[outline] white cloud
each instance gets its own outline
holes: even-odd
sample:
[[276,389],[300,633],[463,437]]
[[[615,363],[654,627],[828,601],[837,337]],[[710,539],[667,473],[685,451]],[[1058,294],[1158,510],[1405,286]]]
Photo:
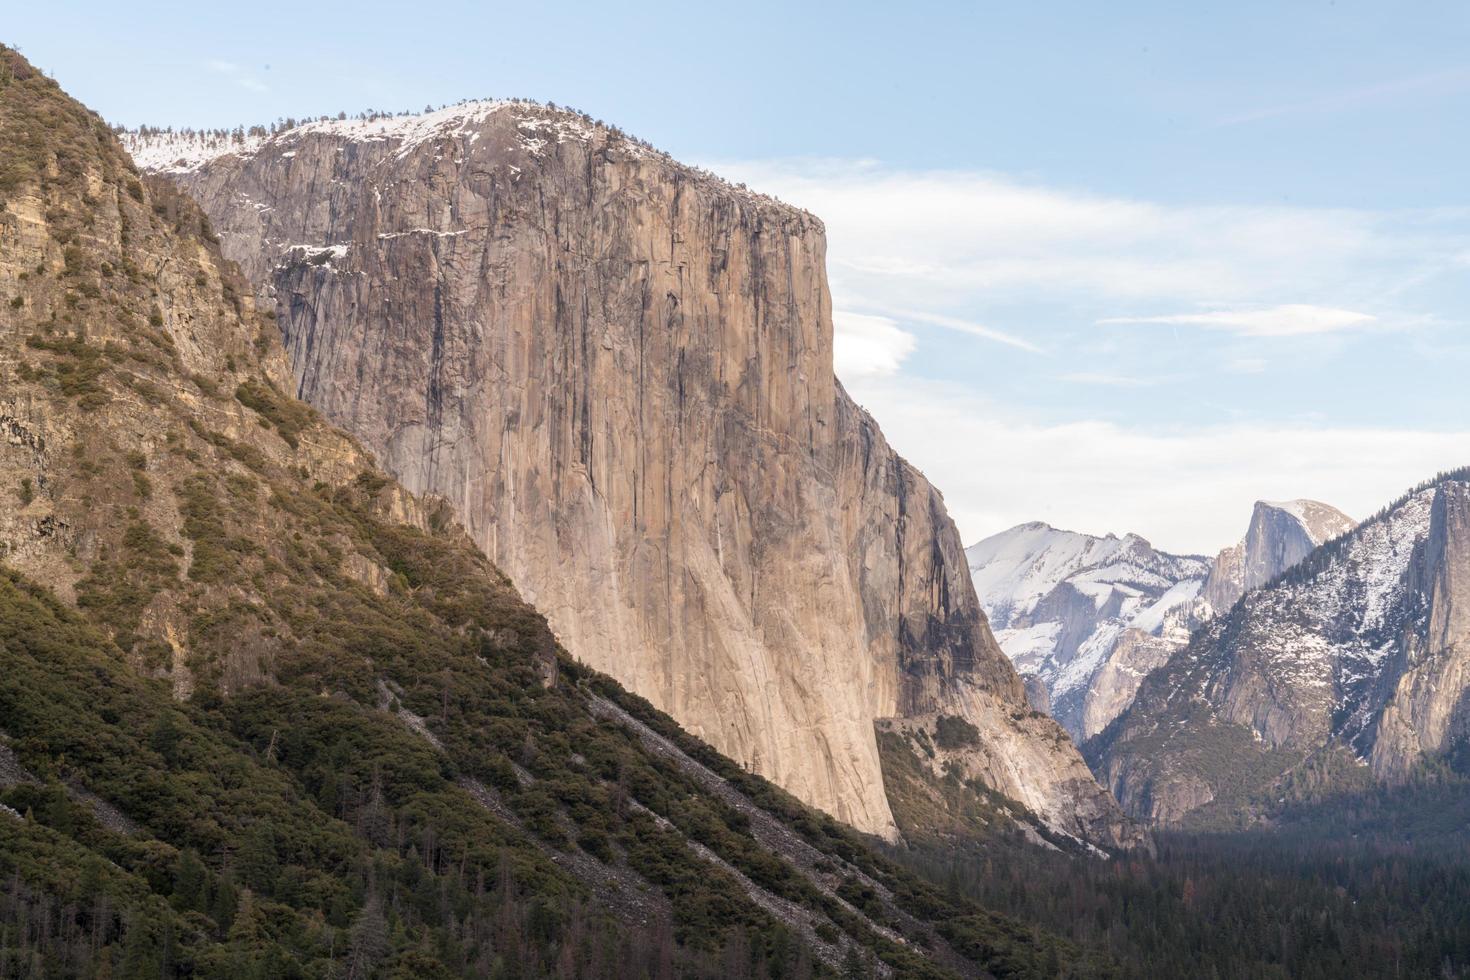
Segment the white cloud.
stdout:
[[231,61],[220,59],[211,59],[205,63],[205,67],[210,71],[232,78],[237,85],[250,91],[262,93],[270,91],[269,87],[257,78],[245,73],[241,66]]
[[836,375],[846,383],[867,377],[892,375],[898,371],[903,361],[913,351],[916,341],[913,335],[899,328],[894,321],[886,317],[859,314],[834,310],[834,367]]
[[1362,328],[1378,322],[1376,316],[1349,310],[1303,304],[1286,304],[1254,310],[1230,310],[1188,314],[1175,314],[1137,317],[1104,317],[1097,322],[1104,325],[1145,324],[1191,325],[1228,331],[1239,335],[1255,337],[1280,337],[1332,333]]
[[[1168,204],[1052,187],[993,173],[903,171],[864,161],[801,160],[714,165],[715,171],[814,211],[827,225],[829,274],[835,306],[876,320],[864,334],[838,326],[839,372],[889,436],[941,488],[967,542],[1033,518],[1087,531],[1139,531],[1169,549],[1211,552],[1240,537],[1256,498],[1318,497],[1361,517],[1436,470],[1470,461],[1470,432],[1417,432],[1420,426],[1466,427],[1456,416],[1424,421],[1407,415],[1379,429],[1333,422],[1350,398],[1328,368],[1357,368],[1409,326],[1420,340],[1445,331],[1444,302],[1457,303],[1470,250],[1470,209],[1389,210],[1271,206]],[[1312,372],[1298,373],[1291,417],[1261,398],[1261,386],[1235,376],[1261,373],[1276,362],[1277,336],[1312,346]],[[1173,329],[1095,329],[1099,321],[1166,324]],[[938,337],[932,326],[976,337],[973,346]],[[1382,384],[1385,406],[1394,385],[1414,382],[1392,375]],[[1160,393],[1149,405],[1137,394],[1149,383]]]
[[[1396,323],[1404,287],[1459,275],[1470,244],[1464,212],[1448,209],[1380,212],[1360,209],[1230,205],[1172,205],[1046,186],[983,171],[904,171],[867,161],[801,160],[712,163],[717,172],[813,211],[828,225],[829,271],[835,298],[845,308],[895,316],[914,311],[966,321],[997,304],[1045,301],[1093,309],[1090,319],[1128,311],[1144,316],[1194,309],[1222,311],[1304,308],[1342,309]],[[1047,349],[1046,337],[1026,336],[1026,342]]]
[[1327,299],[1320,305],[1381,313],[1370,304],[1411,275],[1432,267],[1449,270],[1470,245],[1461,223],[1438,224],[1438,211],[1380,213],[1366,210],[1277,206],[1177,206],[1036,185],[993,173],[901,171],[862,161],[796,160],[713,164],[718,172],[813,211],[828,224],[831,279],[845,306],[869,305],[965,317],[974,298],[1068,297],[1232,309]]
[[890,442],[941,488],[966,544],[1031,519],[1093,533],[1134,531],[1171,550],[1210,554],[1243,535],[1254,500],[1309,497],[1326,501],[1359,518],[1368,516],[1403,490],[1443,469],[1470,463],[1470,431],[1433,432],[1385,428],[1315,426],[1303,423],[1154,428],[1091,420],[1049,423],[1008,412],[961,387],[899,376],[852,385],[852,394],[879,419]]

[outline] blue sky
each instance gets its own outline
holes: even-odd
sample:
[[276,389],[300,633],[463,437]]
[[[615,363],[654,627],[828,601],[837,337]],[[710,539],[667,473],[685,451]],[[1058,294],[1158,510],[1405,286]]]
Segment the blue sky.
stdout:
[[1213,551],[1241,533],[1253,499],[1316,496],[1361,516],[1433,470],[1470,462],[1469,201],[1465,192],[1470,96],[1470,5],[1445,3],[1022,4],[431,4],[118,4],[53,2],[6,11],[6,38],[112,122],[220,126],[365,108],[405,109],[481,96],[530,96],[580,107],[672,152],[809,208],[827,221],[840,375],[898,445],[943,489],[967,541],[1032,517],[1088,531],[1135,530],[1174,550]]

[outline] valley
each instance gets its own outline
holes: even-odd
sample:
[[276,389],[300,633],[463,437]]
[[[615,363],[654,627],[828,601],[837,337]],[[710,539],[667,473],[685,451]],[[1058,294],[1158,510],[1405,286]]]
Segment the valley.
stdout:
[[[954,269],[904,238],[906,176],[863,161],[861,210],[892,236],[892,252],[858,255],[840,161],[754,167],[776,186],[796,166],[820,176],[783,185],[833,205],[832,219],[679,159],[603,119],[548,101],[494,98],[217,128],[113,124],[16,47],[0,46],[0,978],[773,980],[1470,977],[1470,469],[1448,468],[1367,507],[1358,483],[1311,481],[1313,467],[1383,468],[1324,447],[1305,465],[1264,447],[1218,496],[1198,489],[1217,446],[1255,423],[1189,423],[1235,380],[1169,402],[1180,489],[1144,487],[1104,451],[1051,461],[1061,429],[1104,444],[1124,430],[1103,411],[1085,425],[1024,421],[1016,363],[1108,357],[1148,330],[1157,355],[1226,332],[1235,348],[1427,336],[1439,321],[1291,305],[1245,312],[1082,314],[1047,342],[882,297],[896,274],[955,290]],[[1047,263],[1086,278],[1047,238],[1059,226],[1181,225],[1098,197],[1065,220],[1035,222]],[[1058,405],[1075,385],[1110,391],[1109,412],[1178,378],[1045,369]],[[963,443],[961,414],[1006,411],[1004,443],[1038,446],[1007,460]],[[992,484],[926,477],[936,433]],[[935,365],[964,340],[995,358],[960,384]],[[1010,187],[977,219],[982,232],[1046,195]],[[205,69],[263,98],[261,71],[217,58]],[[1177,502],[1175,515],[1095,492],[1091,479]],[[957,277],[1003,297],[1011,257]],[[900,399],[911,352],[932,374],[921,398]],[[1138,532],[1158,525],[1202,553],[1165,550]],[[948,203],[955,177],[934,170],[917,183]],[[1267,367],[1241,354],[1222,371],[1255,379]],[[1140,285],[1108,265],[1109,289],[1133,298]],[[1365,520],[1306,496],[1327,486]],[[976,501],[1009,479],[1028,489]],[[1077,485],[1041,478],[1065,463]]]

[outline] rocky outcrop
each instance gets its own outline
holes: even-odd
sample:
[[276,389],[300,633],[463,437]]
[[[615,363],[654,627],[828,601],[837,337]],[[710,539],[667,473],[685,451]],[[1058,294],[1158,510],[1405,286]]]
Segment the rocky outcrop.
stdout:
[[1024,674],[1022,678],[1028,703],[1035,711],[1050,715],[1051,713],[1050,694],[1044,682],[1034,674]]
[[1446,482],[1435,495],[1427,538],[1409,573],[1408,591],[1423,605],[1423,631],[1407,635],[1401,642],[1396,665],[1400,671],[1388,691],[1368,758],[1375,772],[1386,778],[1402,778],[1425,753],[1441,753],[1470,736],[1470,483]]
[[1292,774],[1355,767],[1383,780],[1403,779],[1427,756],[1448,752],[1465,737],[1470,670],[1466,607],[1470,586],[1470,473],[1461,471],[1421,487],[1351,533],[1319,549],[1270,585],[1248,594],[1144,682],[1132,706],[1088,747],[1090,759],[1133,815],[1163,823],[1189,820],[1208,803],[1216,816],[1239,818],[1280,799]]
[[1083,701],[1081,726],[1084,738],[1099,733],[1131,704],[1141,682],[1151,671],[1164,665],[1183,644],[1177,628],[1160,635],[1154,635],[1141,629],[1130,628],[1124,630],[1089,683]]
[[165,136],[131,142],[140,163],[168,173],[204,204],[224,245],[276,307],[301,396],[361,438],[409,489],[446,497],[477,542],[537,606],[572,653],[637,690],[716,746],[854,826],[890,837],[896,831],[883,787],[873,725],[880,718],[945,711],[978,719],[998,758],[1010,753],[1025,764],[989,766],[994,786],[1071,832],[1114,805],[1104,793],[1074,781],[1076,752],[1065,738],[1037,738],[1020,681],[994,642],[966,574],[961,546],[937,490],[889,448],[875,424],[835,383],[822,224],[810,215],[716,180],[578,115],[526,103],[471,103],[421,116],[309,124],[277,135],[216,143]]

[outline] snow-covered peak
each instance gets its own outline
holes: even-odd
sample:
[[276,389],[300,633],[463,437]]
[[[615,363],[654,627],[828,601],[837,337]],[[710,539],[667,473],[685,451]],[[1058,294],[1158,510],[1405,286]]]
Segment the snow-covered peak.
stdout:
[[1089,736],[1128,705],[1139,679],[1187,642],[1192,631],[1232,605],[1246,592],[1275,578],[1324,543],[1352,529],[1353,521],[1335,509],[1313,500],[1256,503],[1245,539],[1213,559],[1162,553],[1137,534],[1097,536],[1057,529],[1039,521],[1023,524],[976,543],[965,551],[974,584],[1000,644],[1021,672],[1035,676],[1047,686],[1054,716],[1076,735]]
[[1203,560],[1156,552],[1147,540],[1136,534],[1098,536],[1058,529],[1040,522],[1030,522],[986,538],[966,549],[967,562],[979,597],[995,627],[1005,628],[1013,618],[1033,612],[1038,602],[1064,582],[1071,579],[1083,591],[1102,602],[1096,585],[1131,585],[1165,590],[1181,578],[1204,575]]
[[1416,490],[1376,520],[1371,521],[1305,566],[1301,581],[1285,582],[1275,588],[1264,590],[1250,608],[1253,616],[1269,608],[1284,619],[1316,618],[1321,624],[1341,624],[1345,615],[1356,620],[1355,631],[1362,632],[1382,629],[1387,611],[1394,606],[1406,584],[1406,575],[1414,550],[1429,532],[1431,508],[1438,489],[1437,485]]
[[[1444,752],[1458,741],[1470,667],[1466,606],[1470,588],[1470,470],[1460,470],[1424,483],[1348,533],[1331,535],[1347,519],[1309,501],[1258,505],[1256,513],[1278,544],[1310,523],[1318,536],[1333,536],[1283,573],[1240,598],[1147,675],[1121,723],[1109,728],[1095,760],[1130,808],[1172,821],[1206,802],[1218,813],[1258,813],[1261,800],[1277,798],[1287,778],[1309,760],[1330,758],[1347,748],[1378,778],[1397,782],[1413,772],[1423,758]],[[1323,771],[1313,788],[1321,793],[1339,786],[1334,775]],[[1248,539],[1236,552],[1261,551]]]
[[[1396,687],[1391,673],[1412,660],[1407,651],[1423,634],[1432,598],[1416,585],[1415,562],[1423,562],[1437,496],[1444,490],[1441,484],[1428,484],[1413,491],[1379,515],[1316,551],[1288,574],[1249,594],[1204,632],[1179,667],[1196,675],[1177,690],[1191,696],[1224,685],[1217,701],[1234,721],[1255,727],[1258,739],[1279,746],[1312,730],[1340,738],[1365,758],[1373,748],[1378,714]],[[1227,691],[1238,677],[1244,685],[1259,677],[1270,681],[1238,705]],[[1270,711],[1260,703],[1270,698]]]

